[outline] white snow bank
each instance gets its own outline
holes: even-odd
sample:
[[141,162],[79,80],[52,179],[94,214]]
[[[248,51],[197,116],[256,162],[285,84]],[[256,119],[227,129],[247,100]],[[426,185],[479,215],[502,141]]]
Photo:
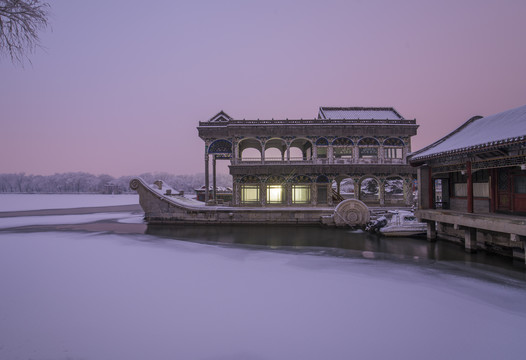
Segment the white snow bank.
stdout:
[[139,200],[138,194],[107,195],[97,194],[0,194],[0,211],[18,211],[29,210],[52,209],[87,207],[110,206],[138,204]]

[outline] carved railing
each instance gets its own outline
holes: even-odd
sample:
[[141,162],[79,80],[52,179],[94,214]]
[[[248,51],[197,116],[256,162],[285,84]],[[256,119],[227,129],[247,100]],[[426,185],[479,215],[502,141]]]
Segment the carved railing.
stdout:
[[316,165],[333,164],[337,165],[344,164],[397,164],[401,165],[407,163],[402,159],[392,159],[370,158],[360,158],[356,161],[352,158],[338,158],[330,159],[326,158],[306,159],[299,157],[291,157],[290,160],[279,158],[266,158],[263,160],[259,157],[247,157],[249,158],[235,159],[231,160],[232,165],[288,165],[292,164],[301,165]]
[[405,125],[416,125],[416,119],[409,120],[407,119],[393,120],[385,119],[286,119],[284,120],[233,120],[222,122],[199,122],[199,126],[213,126],[246,125],[298,125],[321,124],[325,124],[329,125],[336,124],[354,124],[358,125],[365,124],[382,124]]

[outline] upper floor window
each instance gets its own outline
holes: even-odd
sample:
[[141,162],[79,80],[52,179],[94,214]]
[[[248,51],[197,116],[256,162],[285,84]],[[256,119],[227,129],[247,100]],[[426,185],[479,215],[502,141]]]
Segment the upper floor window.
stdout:
[[403,150],[404,144],[402,140],[398,138],[389,138],[384,141],[383,146],[384,144],[384,155],[386,159],[402,159],[403,157]]
[[402,148],[385,148],[385,158],[388,159],[402,159],[402,153],[403,155]]
[[368,137],[370,138],[365,138],[361,139],[358,143],[359,149],[359,157],[362,158],[374,158],[378,157],[378,151],[379,143],[376,139],[372,138]]
[[334,140],[332,144],[333,146],[334,157],[337,158],[352,158],[352,148],[354,144],[349,138],[342,137]]
[[321,159],[323,159],[327,158],[327,152],[328,140],[325,138],[320,138],[316,140],[317,152],[317,157]]

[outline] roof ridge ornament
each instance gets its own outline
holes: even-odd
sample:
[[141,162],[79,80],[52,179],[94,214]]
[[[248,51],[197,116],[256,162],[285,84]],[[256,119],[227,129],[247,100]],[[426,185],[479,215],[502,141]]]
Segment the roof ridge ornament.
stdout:
[[226,113],[222,110],[214,116],[210,119],[209,118],[209,122],[227,122],[233,120],[233,118],[231,117]]

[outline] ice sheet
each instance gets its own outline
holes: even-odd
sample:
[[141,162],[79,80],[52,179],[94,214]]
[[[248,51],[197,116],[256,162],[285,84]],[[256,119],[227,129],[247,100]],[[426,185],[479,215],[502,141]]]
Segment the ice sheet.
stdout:
[[211,359],[222,360],[303,359],[503,359],[520,358],[523,351],[523,339],[526,332],[526,290],[445,273],[438,269],[403,264],[213,246],[169,240],[148,236],[88,235],[80,233],[0,233],[0,283],[2,287],[0,313],[0,359]]

